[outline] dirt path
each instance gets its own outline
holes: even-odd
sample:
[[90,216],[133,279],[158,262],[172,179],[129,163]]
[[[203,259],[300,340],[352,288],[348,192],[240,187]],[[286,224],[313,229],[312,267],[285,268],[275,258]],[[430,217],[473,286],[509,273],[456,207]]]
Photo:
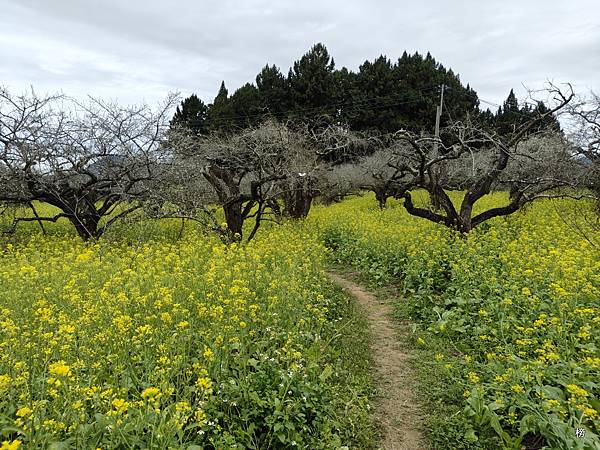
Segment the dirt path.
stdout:
[[371,350],[373,355],[375,370],[375,380],[377,391],[375,410],[375,416],[384,436],[381,442],[381,448],[385,450],[418,450],[427,448],[424,440],[420,431],[421,420],[414,392],[415,378],[409,362],[409,356],[401,344],[405,332],[394,325],[390,317],[393,308],[386,302],[382,302],[358,285],[343,276],[336,273],[328,273],[331,279],[356,298],[363,309],[368,319],[372,336]]

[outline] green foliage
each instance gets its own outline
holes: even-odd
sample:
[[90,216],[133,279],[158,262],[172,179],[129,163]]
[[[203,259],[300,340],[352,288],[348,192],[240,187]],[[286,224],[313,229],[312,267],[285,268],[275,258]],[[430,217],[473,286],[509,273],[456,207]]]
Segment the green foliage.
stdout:
[[[521,107],[519,104],[512,88],[507,98],[496,114],[491,120],[491,124],[497,131],[500,135],[509,135],[519,130],[519,127],[538,116],[546,113],[549,111],[543,102],[539,102],[534,106],[525,103]],[[547,130],[551,130],[560,131],[560,125],[557,118],[553,116],[548,116],[529,131],[532,133]]]
[[431,132],[434,128],[436,107],[439,103],[440,94],[439,87],[443,83],[446,87],[444,96],[445,100],[444,110],[447,111],[442,115],[441,122],[442,127],[452,119],[457,120],[464,119],[468,113],[473,114],[478,104],[477,94],[468,85],[464,88],[459,78],[451,69],[447,69],[433,58],[429,53],[424,57],[417,52],[411,56],[405,52],[397,62],[395,69],[396,77],[399,81],[398,91],[402,93],[403,104],[399,105],[399,114],[403,118],[404,128],[417,132],[423,130]]
[[219,130],[227,130],[232,128],[233,124],[233,117],[231,105],[229,101],[229,95],[224,80],[222,82],[217,95],[211,105],[209,105],[208,118],[210,129],[214,131]]
[[345,76],[350,79],[350,105],[342,108],[341,118],[347,121],[352,129],[358,130],[373,129],[384,131],[395,131],[401,128],[404,124],[400,117],[398,103],[401,103],[405,93],[400,90],[397,74],[394,67],[388,58],[382,55],[372,62],[366,61],[360,66],[357,74],[349,73]]
[[253,125],[271,115],[282,120],[291,119],[308,122],[318,126],[341,122],[356,130],[377,130],[383,132],[391,132],[406,128],[415,131],[433,131],[436,107],[439,103],[439,88],[442,83],[446,86],[445,114],[442,118],[442,126],[451,119],[463,119],[467,114],[476,115],[478,102],[476,93],[468,85],[464,88],[458,76],[438,62],[428,53],[425,57],[417,53],[410,55],[406,53],[394,64],[384,55],[372,61],[365,61],[355,73],[343,67],[336,70],[334,61],[324,44],[318,43],[294,63],[286,78],[276,66],[266,65],[256,77],[256,87],[248,83],[229,98],[223,83],[210,111],[213,129],[230,130],[236,127]]
[[288,81],[278,68],[274,65],[270,66],[266,65],[256,77],[256,84],[260,98],[261,106],[265,112],[281,118],[285,116],[291,105]]
[[241,129],[258,124],[262,119],[262,113],[264,113],[260,96],[258,89],[253,85],[248,83],[236,90],[229,100],[229,106],[232,116],[228,123],[230,127]]
[[[211,129],[228,131],[255,125],[270,116],[283,120],[292,119],[311,123],[318,126],[341,122],[356,131],[373,130],[384,132],[394,132],[403,128],[417,133],[421,131],[432,132],[435,124],[436,109],[440,100],[440,86],[444,85],[444,101],[441,128],[456,120],[463,120],[467,117],[504,135],[512,134],[520,125],[549,110],[543,103],[519,105],[513,90],[495,114],[488,110],[480,110],[478,95],[469,84],[464,85],[457,74],[437,61],[430,53],[423,55],[417,52],[409,55],[406,51],[394,62],[382,55],[372,61],[366,60],[355,73],[343,67],[336,70],[334,61],[324,44],[318,43],[292,65],[286,77],[276,65],[266,65],[255,78],[256,84],[247,83],[229,97],[224,81],[207,114]],[[550,129],[561,129],[556,117],[548,116],[530,131],[532,132]]]
[[290,87],[291,104],[296,111],[292,112],[291,117],[296,118],[305,116],[304,111],[308,111],[311,114],[317,113],[323,116],[325,121],[332,120],[336,112],[335,102],[338,94],[336,87],[334,73],[335,65],[334,61],[323,44],[317,43],[309,51],[293,64],[293,68],[289,70],[288,80]]
[[171,127],[178,126],[182,126],[187,128],[196,134],[204,134],[208,131],[207,122],[208,108],[194,93],[192,95],[183,100],[177,108],[171,123]]

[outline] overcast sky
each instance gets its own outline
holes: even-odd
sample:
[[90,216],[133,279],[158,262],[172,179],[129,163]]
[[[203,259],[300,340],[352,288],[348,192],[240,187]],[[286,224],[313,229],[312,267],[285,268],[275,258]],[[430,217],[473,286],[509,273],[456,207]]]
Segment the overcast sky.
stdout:
[[0,0],[0,83],[17,92],[32,86],[39,92],[62,92],[79,98],[88,94],[130,103],[159,101],[170,91],[180,91],[185,97],[194,91],[207,102],[212,101],[223,79],[231,92],[248,81],[252,81],[265,63],[277,64],[285,74],[290,65],[317,42],[323,42],[335,58],[336,66],[355,69],[365,60],[384,54],[395,60],[405,51],[431,52],[436,59],[459,74],[463,83],[469,82],[483,100],[501,103],[512,86],[521,98],[524,94],[523,84],[533,88],[548,80],[573,83],[579,91],[600,90],[600,0],[414,0],[409,2],[398,0],[361,1],[351,0],[243,0]]

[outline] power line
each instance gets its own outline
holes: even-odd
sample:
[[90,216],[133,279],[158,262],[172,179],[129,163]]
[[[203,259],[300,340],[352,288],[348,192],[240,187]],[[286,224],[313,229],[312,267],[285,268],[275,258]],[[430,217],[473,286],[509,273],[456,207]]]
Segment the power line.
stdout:
[[[255,113],[243,114],[230,114],[208,119],[214,123],[232,123],[240,121],[247,121],[253,118],[266,118],[270,117],[277,118],[312,118],[321,117],[328,113],[335,113],[341,111],[346,118],[352,118],[365,111],[374,111],[382,109],[417,103],[425,101],[424,97],[410,100],[400,100],[406,96],[402,93],[385,96],[370,97],[353,100],[350,99],[327,103],[317,106],[296,108],[279,111],[267,111]],[[472,98],[494,107],[501,107],[501,105],[478,97],[476,93],[472,93]],[[439,88],[439,84],[417,90],[415,91],[419,93],[425,93]],[[442,105],[445,109],[451,121],[453,121],[453,117],[446,103],[442,98]],[[519,111],[513,111],[511,112],[522,117],[530,119],[530,115],[524,114]],[[399,101],[394,101],[396,97]],[[411,91],[414,95],[415,90]],[[470,95],[466,91],[465,94]]]
[[483,103],[496,107],[500,107],[501,105],[488,101],[485,100],[478,97],[478,100]]
[[[479,101],[486,104],[499,108],[503,106],[502,105],[492,102],[479,98],[478,99]],[[524,118],[531,119],[531,116],[523,113],[519,111],[509,111],[513,114],[520,116]],[[525,102],[522,104],[526,106],[531,106],[536,107],[540,105],[535,105],[531,103]]]
[[[369,106],[369,102],[375,102],[375,104],[370,107],[370,109],[390,107],[405,104],[420,102],[422,99],[411,100],[407,101],[389,103],[385,103],[391,99],[382,97],[378,98],[367,99],[351,102],[340,102],[321,105],[316,107],[298,108],[281,111],[270,111],[262,113],[258,113],[239,115],[227,115],[216,118],[212,120],[225,120],[241,118],[276,116],[292,116],[300,113],[304,116],[319,116],[335,107],[341,108],[347,106],[349,107],[348,111],[364,106]],[[306,113],[314,112],[314,114],[306,114]],[[383,102],[383,103],[378,105],[376,104]]]
[[[256,117],[276,117],[280,116],[285,117],[291,116],[292,117],[298,113],[315,112],[312,114],[301,114],[305,117],[316,117],[321,116],[333,108],[340,108],[349,107],[345,112],[352,112],[352,110],[358,110],[359,107],[364,106],[371,110],[421,102],[425,99],[422,98],[389,103],[385,103],[393,100],[393,96],[381,96],[377,97],[373,97],[356,100],[349,100],[324,104],[319,106],[311,107],[298,108],[282,111],[271,111],[258,113],[225,115],[211,119],[213,122],[222,122],[233,121],[237,119],[246,119]],[[419,90],[418,92],[427,92],[439,87],[436,85],[431,87]],[[375,104],[369,107],[369,102],[374,102]],[[396,96],[402,96],[402,94],[396,94]],[[383,103],[378,105],[376,103]]]

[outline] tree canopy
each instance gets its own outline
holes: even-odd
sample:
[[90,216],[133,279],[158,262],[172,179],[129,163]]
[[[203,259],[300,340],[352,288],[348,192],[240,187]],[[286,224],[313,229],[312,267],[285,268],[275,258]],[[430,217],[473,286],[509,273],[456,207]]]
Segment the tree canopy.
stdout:
[[208,130],[208,107],[204,103],[196,94],[192,94],[192,95],[183,100],[180,105],[177,106],[174,116],[171,122],[171,126],[181,126],[191,130],[196,134],[205,134]]
[[[277,65],[266,64],[255,77],[254,83],[248,82],[230,95],[223,81],[212,103],[205,105],[195,94],[184,100],[173,118],[173,123],[184,123],[198,134],[204,133],[208,130],[227,133],[257,126],[269,117],[282,121],[291,120],[319,127],[335,124],[358,132],[396,133],[400,128],[414,133],[433,132],[435,125],[437,107],[440,103],[440,90],[444,90],[440,127],[443,131],[452,122],[464,120],[475,120],[483,126],[502,135],[508,135],[533,118],[541,115],[545,117],[531,133],[547,129],[561,130],[555,116],[545,114],[549,109],[541,102],[519,104],[513,89],[496,112],[480,110],[478,94],[469,84],[464,85],[458,74],[438,61],[429,53],[423,54],[416,52],[412,54],[405,52],[395,61],[385,55],[363,62],[355,72],[344,67],[337,68],[333,58],[323,43],[317,43],[291,65],[286,76]],[[451,137],[442,135],[443,140]]]

